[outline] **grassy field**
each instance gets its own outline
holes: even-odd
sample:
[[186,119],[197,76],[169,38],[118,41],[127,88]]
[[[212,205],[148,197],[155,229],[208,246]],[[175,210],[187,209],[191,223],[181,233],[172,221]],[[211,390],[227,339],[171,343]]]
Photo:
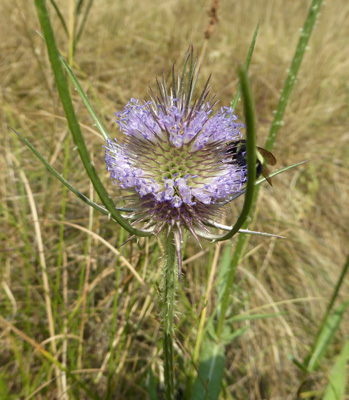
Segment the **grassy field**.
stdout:
[[[159,249],[155,239],[132,240],[120,247],[130,236],[117,225],[90,209],[57,181],[10,129],[15,129],[29,140],[59,172],[84,194],[98,202],[70,136],[43,40],[37,33],[41,28],[32,1],[0,2],[1,135],[0,182],[1,209],[0,332],[0,399],[146,399],[153,380],[160,400],[163,380],[161,326],[157,296],[161,269]],[[274,314],[267,318],[243,319],[233,324],[237,337],[225,346],[226,362],[220,399],[294,399],[304,376],[290,359],[290,354],[301,361],[309,352],[348,253],[349,201],[349,3],[345,0],[335,0],[324,5],[313,33],[273,151],[279,168],[304,160],[310,162],[274,178],[273,187],[263,184],[251,229],[287,236],[287,240],[252,236],[245,245],[232,290],[230,315],[239,316]],[[257,141],[263,148],[309,6],[310,1],[221,1],[218,22],[211,38],[204,40],[210,1],[110,1],[94,0],[73,58],[73,70],[112,137],[122,137],[114,121],[114,112],[123,108],[130,98],[147,99],[148,85],[155,86],[155,77],[170,72],[173,63],[180,68],[187,48],[192,43],[202,62],[198,84],[199,90],[212,72],[211,93],[221,100],[218,106],[229,106],[237,90],[237,65],[244,63],[256,24],[261,23],[249,72],[257,111]],[[190,399],[188,389],[195,378],[198,361],[198,338],[209,325],[217,303],[219,271],[226,255],[232,254],[236,239],[216,245],[202,242],[203,251],[188,234],[185,243],[183,272],[177,304],[175,371],[179,399]],[[302,398],[320,399],[328,382],[328,375],[349,333],[349,320],[344,318],[318,368],[304,381]],[[99,175],[116,200],[122,192],[112,185],[105,167],[103,141],[77,92],[73,89],[74,104],[88,148]],[[59,48],[64,56],[69,57],[69,39],[52,5],[48,4]],[[70,31],[69,21],[80,23],[86,6],[74,17],[68,0],[57,1]],[[227,206],[226,221],[233,224],[242,205],[239,201]],[[348,283],[346,279],[334,307],[348,300]],[[56,365],[42,349],[58,360],[66,369]],[[242,107],[239,102],[236,113],[243,119]],[[131,268],[137,271],[142,279],[136,280]]]

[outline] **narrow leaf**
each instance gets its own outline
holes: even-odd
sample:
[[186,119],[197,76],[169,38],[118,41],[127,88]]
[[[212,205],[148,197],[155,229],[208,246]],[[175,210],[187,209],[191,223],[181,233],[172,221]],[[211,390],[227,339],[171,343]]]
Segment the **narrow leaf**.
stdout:
[[346,342],[331,371],[329,379],[329,382],[324,395],[323,400],[345,400],[345,389],[347,380],[346,377],[346,369],[349,358],[349,341]]
[[87,204],[102,213],[108,216],[109,212],[105,209],[92,201],[79,191],[75,188],[57,171],[56,171],[38,151],[27,139],[17,132],[13,130],[28,147],[36,156],[57,179],[62,183],[73,193]]
[[[309,161],[310,160],[305,160],[298,163],[282,168],[269,174],[270,179],[271,178],[282,173],[301,165]],[[243,188],[241,191],[230,198],[225,202],[219,203],[221,205],[227,204],[240,196],[245,193],[246,189],[247,188]],[[266,181],[266,178],[262,178],[257,181],[256,181],[255,185],[257,186]]]
[[50,0],[50,1],[54,8],[58,17],[62,24],[64,30],[68,37],[68,35],[69,35],[67,26],[65,22],[64,18],[58,6],[54,0]]
[[88,15],[93,3],[93,0],[90,0],[85,10],[82,21],[81,20],[80,26],[78,30],[78,32],[74,40],[74,53],[77,45],[82,33],[86,23]]
[[148,389],[149,393],[149,400],[158,400],[158,398],[156,392],[156,384],[153,372],[152,371],[151,367],[149,367],[149,385]]
[[71,80],[75,86],[77,91],[84,103],[86,107],[94,121],[101,134],[102,134],[105,140],[109,139],[107,132],[99,119],[81,86],[68,63],[66,62],[62,56],[60,57],[61,61]]
[[263,314],[243,315],[239,315],[235,316],[228,320],[231,322],[243,321],[252,320],[257,320],[269,318],[272,318],[287,314],[287,312],[280,312],[276,313],[267,313]]
[[330,343],[338,329],[343,318],[343,316],[349,305],[349,301],[344,303],[340,306],[327,318],[326,322],[323,326],[320,335],[319,335],[312,353],[307,365],[308,372],[316,370],[319,366],[320,361],[322,360]]
[[332,316],[330,316],[333,306],[337,298],[345,277],[349,268],[349,255],[343,267],[337,283],[330,300],[325,314],[323,318],[320,326],[314,340],[312,348],[308,355],[304,360],[304,364],[310,372],[315,365],[317,361],[317,357],[323,352],[324,341],[329,339],[326,339],[326,335],[334,334],[335,323],[339,324],[343,314],[346,308],[349,304],[349,302],[342,304]]
[[205,341],[203,345],[198,371],[198,375],[194,383],[191,398],[191,400],[214,400],[218,399],[221,388],[225,362],[224,345],[214,343],[210,341]]

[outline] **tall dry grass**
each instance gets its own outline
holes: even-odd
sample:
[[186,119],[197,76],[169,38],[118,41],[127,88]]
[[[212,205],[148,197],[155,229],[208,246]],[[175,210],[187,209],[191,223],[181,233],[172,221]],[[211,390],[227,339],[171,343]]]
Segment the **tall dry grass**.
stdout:
[[[0,28],[1,124],[1,251],[0,294],[1,314],[18,332],[3,324],[0,336],[0,397],[6,399],[26,398],[45,399],[86,397],[68,375],[56,369],[39,354],[33,345],[40,344],[97,391],[101,398],[145,398],[149,366],[161,382],[162,371],[158,343],[160,336],[157,305],[158,250],[153,240],[142,240],[118,248],[128,237],[103,216],[93,214],[85,204],[63,189],[13,133],[11,127],[29,139],[62,174],[67,159],[67,178],[83,193],[90,195],[90,186],[69,136],[49,65],[43,41],[35,31],[40,29],[33,4],[20,0],[0,3]],[[260,193],[254,229],[285,234],[289,239],[280,240],[251,237],[237,275],[233,308],[241,314],[248,311],[285,312],[279,317],[241,323],[238,328],[249,326],[248,331],[229,347],[223,399],[293,399],[301,374],[287,358],[290,353],[302,359],[309,349],[348,250],[349,104],[348,74],[349,68],[349,2],[336,0],[323,6],[322,14],[314,31],[274,149],[279,168],[306,159],[311,160],[302,167],[274,178],[274,188],[264,186]],[[169,71],[173,63],[180,64],[190,42],[200,54],[208,21],[209,1],[145,1],[111,2],[96,0],[74,57],[75,70],[85,91],[105,121],[111,135],[120,135],[114,121],[114,112],[122,108],[130,97],[147,98],[147,86],[164,71]],[[237,88],[236,66],[244,61],[254,29],[259,20],[260,28],[250,70],[258,118],[258,142],[263,146],[309,4],[305,2],[275,1],[221,1],[219,12],[220,19],[211,38],[207,41],[201,69],[201,83],[212,73],[212,90],[225,106],[229,104]],[[206,256],[219,262],[224,246],[212,247],[205,243],[205,258],[192,240],[188,239],[185,254],[185,273],[178,305],[180,312],[178,330],[178,378],[185,393],[185,371],[189,371],[208,276]],[[96,167],[116,198],[119,194],[105,173],[103,143],[79,97],[75,94],[75,107]],[[345,320],[320,370],[308,382],[309,390],[321,390],[327,382],[326,374],[340,348],[342,337],[348,334],[348,324]],[[61,53],[68,54],[68,41],[52,8],[51,13]],[[143,283],[136,280],[126,263],[138,270]],[[68,1],[58,2],[66,18],[69,12]],[[65,203],[64,232],[61,227],[62,201],[66,197]],[[232,206],[227,218],[232,222],[239,206]],[[207,303],[208,310],[214,309],[215,299],[213,293]],[[345,298],[348,286],[342,289],[341,301]],[[117,251],[107,246],[100,238],[106,239]]]

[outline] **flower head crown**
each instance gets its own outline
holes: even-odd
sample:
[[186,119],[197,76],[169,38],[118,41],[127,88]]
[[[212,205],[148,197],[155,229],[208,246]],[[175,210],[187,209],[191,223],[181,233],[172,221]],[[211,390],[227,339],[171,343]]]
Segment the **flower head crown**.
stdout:
[[226,202],[235,194],[241,191],[243,185],[246,181],[247,168],[232,162],[231,156],[227,151],[229,144],[240,139],[242,123],[238,121],[233,109],[224,106],[213,115],[213,108],[217,102],[210,103],[207,99],[209,92],[209,78],[199,98],[193,101],[193,94],[198,75],[197,62],[190,47],[185,60],[183,71],[176,81],[174,69],[172,71],[172,84],[169,91],[163,74],[162,83],[157,80],[158,94],[150,89],[151,101],[143,102],[132,98],[123,110],[116,113],[116,121],[121,131],[125,136],[122,142],[108,140],[106,151],[106,163],[112,179],[122,188],[129,191],[130,195],[126,196],[128,215],[133,224],[143,224],[143,229],[158,235],[161,231],[174,234],[180,277],[181,267],[181,242],[184,229],[188,229],[199,242],[200,235],[204,237],[212,220],[222,217],[222,203]]

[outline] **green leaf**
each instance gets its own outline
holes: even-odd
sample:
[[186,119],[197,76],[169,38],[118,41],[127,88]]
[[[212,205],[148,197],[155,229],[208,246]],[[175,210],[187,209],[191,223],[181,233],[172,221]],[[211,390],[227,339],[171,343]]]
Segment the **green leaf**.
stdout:
[[214,400],[218,399],[221,388],[225,362],[224,346],[221,344],[217,344],[207,340],[203,345],[198,372],[198,375],[194,383],[191,398],[191,400]]
[[328,385],[323,396],[323,400],[345,400],[346,375],[346,368],[349,358],[349,340],[347,340],[331,371]]
[[316,370],[319,366],[321,360],[324,356],[329,345],[339,327],[342,320],[343,316],[349,305],[349,300],[338,307],[333,313],[329,315],[325,323],[322,328],[320,333],[317,339],[313,350],[308,362],[303,364],[307,365],[308,372]]
[[[282,173],[308,162],[308,160],[303,160],[305,161],[302,161],[280,169],[269,174],[270,179],[271,178]],[[243,188],[240,192],[234,195],[225,202],[219,203],[222,205],[227,204],[234,200],[240,196],[245,193],[246,189],[247,188]],[[257,186],[266,181],[266,178],[262,178],[257,181],[256,181],[255,185]]]
[[251,328],[248,326],[244,326],[243,328],[235,329],[228,323],[224,325],[224,328],[220,339],[220,343],[226,345],[230,344],[236,340],[236,339],[245,334],[245,332],[249,330]]
[[158,400],[158,398],[156,392],[156,384],[153,372],[152,371],[151,367],[149,367],[149,389],[148,387],[149,393],[149,400]]
[[62,24],[64,30],[67,36],[69,36],[69,34],[68,29],[63,16],[58,6],[55,1],[56,0],[50,0],[50,1],[54,8],[58,17]]
[[109,138],[107,132],[103,126],[100,120],[94,110],[86,95],[68,63],[66,62],[62,56],[60,57],[61,61],[76,89],[81,98],[94,121],[96,125],[96,126],[106,141]]
[[303,373],[307,373],[307,370],[303,363],[298,360],[294,355],[290,354],[289,354],[287,358],[291,361],[292,361],[294,365],[296,365]]
[[[4,400],[10,398],[8,391],[8,382],[6,382],[6,376],[4,373],[4,378],[0,374],[0,398]],[[5,377],[5,381],[4,379]]]
[[343,267],[337,283],[335,287],[320,326],[316,335],[311,349],[308,355],[303,362],[309,372],[315,369],[319,357],[322,356],[328,344],[339,325],[345,310],[348,306],[349,302],[344,303],[331,315],[332,308],[338,296],[339,292],[349,268],[349,255]]
[[269,313],[261,314],[243,315],[239,315],[235,316],[230,319],[229,318],[229,322],[233,322],[250,320],[270,318],[276,317],[287,314],[287,312],[279,312],[277,313]]
[[[74,52],[75,52],[77,44],[80,38],[86,23],[88,15],[93,3],[93,0],[90,0],[86,8],[79,28],[77,31],[76,38],[75,36],[74,43]],[[76,14],[77,16],[80,12],[79,4],[76,9]]]
[[105,215],[110,215],[106,209],[95,203],[88,198],[73,186],[57,171],[47,161],[35,147],[24,137],[19,133],[17,131],[13,130],[19,137],[46,167],[51,173],[73,193],[87,204]]

